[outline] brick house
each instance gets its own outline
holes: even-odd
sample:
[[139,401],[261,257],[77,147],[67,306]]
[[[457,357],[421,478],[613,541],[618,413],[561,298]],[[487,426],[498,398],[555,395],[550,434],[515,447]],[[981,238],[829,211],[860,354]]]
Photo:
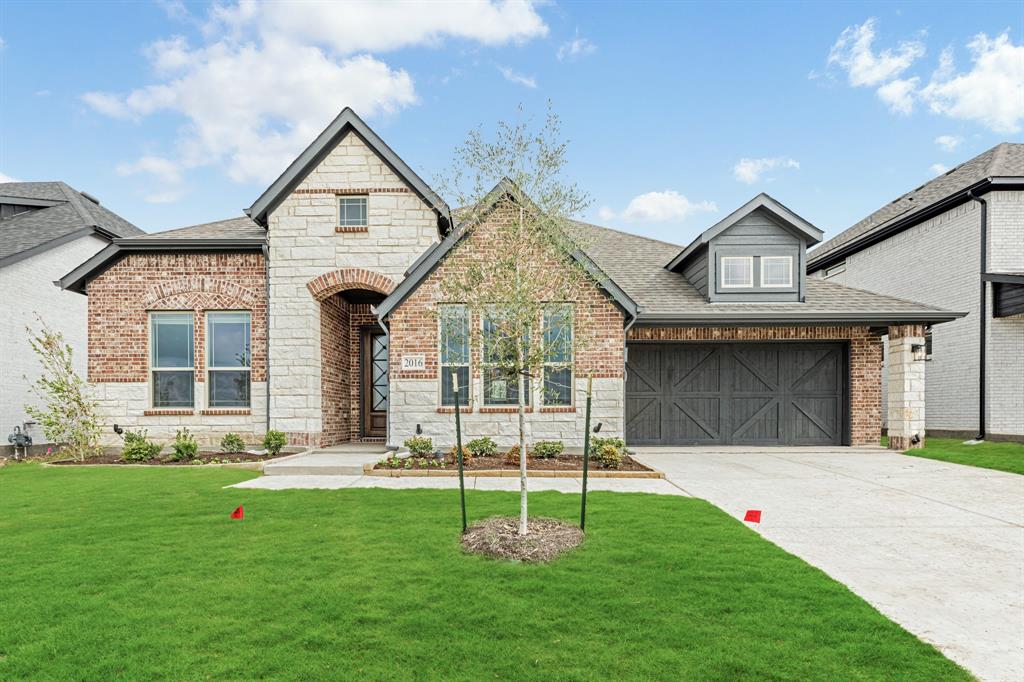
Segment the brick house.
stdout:
[[[465,325],[487,325],[440,297],[438,282],[468,251],[455,245],[485,246],[488,232],[516,205],[499,181],[487,219],[470,227],[453,219],[453,210],[361,120],[346,108],[248,209],[244,217],[116,241],[60,280],[61,286],[89,296],[89,380],[99,392],[104,420],[166,438],[185,425],[210,444],[230,430],[254,440],[269,428],[285,431],[291,443],[322,446],[366,439],[397,445],[419,430],[443,447],[453,441],[452,401],[440,370],[456,371],[471,388],[462,423],[470,436],[490,435],[503,445],[515,441],[517,389],[487,371],[477,348],[454,348],[439,329],[439,307]],[[901,390],[889,393],[892,447],[906,447],[923,438],[923,326],[954,320],[960,314],[805,277],[806,248],[820,241],[822,232],[763,193],[682,247],[579,222],[584,252],[552,255],[552,268],[572,256],[596,274],[592,287],[537,321],[539,328],[585,329],[590,341],[573,357],[561,358],[530,383],[528,437],[581,444],[585,377],[594,376],[594,420],[602,423],[602,435],[623,435],[631,444],[875,444],[881,433],[882,334],[889,334],[891,375],[902,378]]]

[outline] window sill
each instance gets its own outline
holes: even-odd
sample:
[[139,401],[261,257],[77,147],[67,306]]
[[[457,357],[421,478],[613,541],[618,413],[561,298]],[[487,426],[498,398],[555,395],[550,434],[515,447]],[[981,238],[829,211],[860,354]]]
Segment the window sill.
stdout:
[[335,226],[335,233],[366,233],[370,230],[368,225],[364,225],[362,226]]
[[211,408],[209,409],[204,409],[200,411],[200,415],[239,415],[237,416],[251,415],[251,408]]
[[165,409],[148,409],[143,411],[143,416],[169,416],[192,415],[194,414],[194,409],[188,408],[167,408]]
[[[454,406],[442,406],[436,408],[436,412],[442,414],[454,414],[455,410]],[[474,409],[470,406],[460,406],[459,411],[460,413],[465,414],[472,413]]]
[[[484,406],[479,409],[479,413],[518,413],[518,406]],[[533,406],[526,406],[523,410],[527,413],[533,413]]]
[[572,406],[547,406],[539,408],[541,413],[576,413],[576,407]]

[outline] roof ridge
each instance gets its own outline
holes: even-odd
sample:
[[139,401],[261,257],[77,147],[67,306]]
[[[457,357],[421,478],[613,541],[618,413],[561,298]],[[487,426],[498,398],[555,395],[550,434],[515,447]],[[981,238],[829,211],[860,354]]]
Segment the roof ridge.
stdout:
[[1001,165],[1008,152],[1009,147],[1009,143],[1005,142],[1001,142],[990,150],[992,155],[986,167],[986,175],[990,177],[998,174],[996,171]]
[[85,222],[87,226],[94,227],[98,227],[98,222],[95,217],[82,203],[83,199],[78,191],[73,188],[63,181],[57,181],[58,186],[68,199],[68,202]]

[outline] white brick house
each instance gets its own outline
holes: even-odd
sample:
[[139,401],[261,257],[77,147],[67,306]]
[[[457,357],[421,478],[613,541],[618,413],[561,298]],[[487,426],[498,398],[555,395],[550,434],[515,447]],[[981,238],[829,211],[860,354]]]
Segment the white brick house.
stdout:
[[[926,423],[929,434],[968,438],[983,432],[987,438],[1024,440],[1024,144],[1003,143],[895,200],[809,253],[808,274],[833,282],[969,313],[966,317],[935,327],[929,334],[930,359],[926,362],[927,408]],[[982,349],[981,290],[985,291],[984,380],[981,373]],[[982,265],[982,226],[986,231],[986,256]],[[981,385],[985,390],[985,419],[981,419]]]

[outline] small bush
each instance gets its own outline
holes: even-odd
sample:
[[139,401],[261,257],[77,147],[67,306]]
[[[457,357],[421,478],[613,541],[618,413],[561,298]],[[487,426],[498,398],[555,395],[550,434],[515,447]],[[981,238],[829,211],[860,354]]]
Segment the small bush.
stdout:
[[428,437],[415,436],[405,440],[403,444],[409,451],[412,456],[417,457],[423,457],[432,454],[434,450],[432,439]]
[[277,456],[281,450],[287,443],[287,438],[283,432],[276,430],[269,430],[266,434],[263,440],[262,444],[271,456]]
[[621,453],[625,453],[625,443],[623,439],[610,437],[606,438],[598,437],[593,437],[590,441],[591,452],[595,452],[605,445],[608,444],[612,445],[618,449]]
[[595,451],[592,450],[591,459],[604,468],[609,468],[616,469],[620,467],[622,462],[622,451],[612,443],[604,443]]
[[[447,459],[456,465],[458,464],[457,449],[454,445],[447,454]],[[473,453],[465,446],[463,446],[462,451],[463,462],[467,463],[473,459]]]
[[477,457],[492,457],[496,455],[498,451],[498,446],[491,438],[484,436],[470,441],[464,448]]
[[190,461],[195,459],[198,452],[198,445],[188,428],[184,428],[177,431],[175,439],[171,446],[173,451],[171,458],[176,461]]
[[[514,465],[518,466],[520,463],[520,451],[519,444],[511,447],[505,456],[504,463],[507,465]],[[527,457],[530,457],[531,453],[528,449],[527,453]]]
[[539,441],[533,445],[531,453],[533,457],[545,459],[555,458],[564,451],[564,444],[560,441]]
[[245,450],[245,444],[242,438],[238,434],[232,433],[227,433],[222,437],[220,444],[221,451],[226,453],[237,452],[241,452]]
[[125,431],[123,435],[124,445],[121,456],[122,461],[135,462],[148,461],[158,456],[162,448],[159,444],[152,443],[148,440],[146,430],[143,429],[136,432],[130,431]]

